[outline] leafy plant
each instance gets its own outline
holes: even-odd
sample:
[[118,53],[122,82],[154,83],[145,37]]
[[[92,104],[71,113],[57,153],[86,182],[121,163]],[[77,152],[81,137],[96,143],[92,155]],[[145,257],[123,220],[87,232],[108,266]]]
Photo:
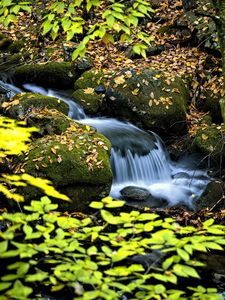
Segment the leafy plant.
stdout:
[[[67,41],[74,39],[80,41],[73,53],[72,58],[73,60],[80,56],[82,57],[86,51],[86,47],[89,42],[100,38],[105,44],[112,43],[116,41],[132,43],[134,42],[133,51],[146,57],[146,49],[152,40],[152,37],[141,31],[138,26],[141,19],[150,18],[154,11],[148,1],[140,0],[129,1],[101,0],[75,0],[71,1],[51,1],[50,5],[46,6],[42,14],[42,22],[40,27],[44,36],[49,34],[54,41],[60,34],[65,34]],[[35,9],[41,11],[41,9],[36,8],[37,4],[30,2],[20,2],[16,4],[10,0],[3,0],[0,4],[0,20],[6,27],[11,22],[16,22],[18,14],[22,10],[30,12],[35,5]]]
[[[0,220],[8,225],[0,234],[0,282],[1,300],[12,299],[30,299],[37,298],[42,293],[56,295],[61,292],[68,297],[81,300],[90,299],[103,299],[112,300],[121,299],[123,294],[129,299],[198,299],[221,299],[215,288],[205,288],[200,285],[200,280],[199,270],[205,265],[195,258],[198,252],[206,252],[210,250],[222,250],[225,243],[225,226],[215,225],[213,219],[207,220],[198,228],[190,226],[184,227],[174,222],[172,218],[161,219],[156,213],[141,213],[135,210],[128,212],[122,211],[123,201],[117,201],[109,197],[105,198],[100,202],[92,202],[91,207],[97,209],[98,215],[90,217],[78,215],[65,215],[56,211],[57,205],[52,203],[46,196],[39,201],[32,201],[30,206],[25,206],[26,213],[3,213]],[[182,278],[195,278],[195,286],[182,286]],[[121,209],[120,214],[114,216],[109,210]],[[138,259],[143,258],[144,263]],[[190,279],[189,284],[193,283]]]

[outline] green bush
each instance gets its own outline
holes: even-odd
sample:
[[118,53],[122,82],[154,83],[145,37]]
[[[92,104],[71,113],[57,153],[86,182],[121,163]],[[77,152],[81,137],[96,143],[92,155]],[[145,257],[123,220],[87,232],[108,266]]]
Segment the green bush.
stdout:
[[[6,229],[0,232],[0,290],[2,294],[0,300],[13,299],[36,299],[42,292],[56,296],[61,292],[69,299],[87,300],[94,299],[101,299],[112,300],[121,299],[122,295],[126,295],[128,299],[180,299],[208,299],[213,300],[222,299],[214,288],[205,288],[199,285],[199,275],[198,270],[205,265],[195,258],[198,252],[205,252],[213,250],[222,250],[225,243],[225,226],[215,225],[213,218],[203,222],[202,226],[197,228],[190,226],[182,227],[171,218],[161,219],[156,213],[141,213],[135,210],[128,212],[121,212],[115,216],[109,210],[122,209],[124,202],[114,200],[108,197],[99,202],[93,202],[90,207],[98,209],[98,215],[87,217],[78,214],[69,216],[56,211],[57,205],[52,203],[46,196],[39,201],[32,201],[30,206],[24,206],[26,212],[10,213],[3,213],[0,220],[6,224]],[[137,255],[142,256],[154,254],[159,253],[158,258],[147,265],[136,262]],[[192,278],[196,284],[188,287],[181,285],[182,279]]]
[[28,1],[24,2],[9,0],[2,0],[0,3],[0,21],[4,26],[8,26],[12,22],[16,22],[20,15],[21,10],[28,14],[27,18],[32,18],[31,11],[34,11],[42,20],[40,27],[44,36],[49,34],[54,41],[60,35],[64,34],[67,41],[74,39],[80,39],[79,44],[73,53],[72,59],[76,59],[79,56],[83,56],[86,51],[86,45],[93,40],[100,39],[105,43],[118,41],[131,43],[134,42],[133,51],[146,57],[146,49],[153,37],[140,30],[138,26],[141,19],[149,18],[154,11],[151,7],[149,1],[139,0],[130,1],[102,0],[82,0],[60,1],[50,1],[50,5],[45,5],[44,10],[41,2]]

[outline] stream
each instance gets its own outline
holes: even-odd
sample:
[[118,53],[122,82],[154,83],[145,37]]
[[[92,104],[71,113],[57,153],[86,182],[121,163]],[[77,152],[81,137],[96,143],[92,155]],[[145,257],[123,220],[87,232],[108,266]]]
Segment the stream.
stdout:
[[[152,132],[147,132],[127,122],[127,123],[111,118],[101,117],[90,117],[86,115],[82,107],[66,96],[60,91],[50,89],[46,89],[32,84],[23,85],[24,90],[58,98],[69,105],[69,117],[83,124],[91,126],[108,138],[111,142],[112,146],[110,162],[113,174],[113,183],[111,189],[110,195],[115,198],[121,198],[121,190],[126,187],[131,186],[148,190],[154,198],[166,200],[168,206],[179,204],[183,204],[193,209],[193,199],[200,197],[210,179],[206,170],[197,169],[192,159],[184,158],[177,162],[171,160],[163,142],[158,135]],[[8,98],[17,93],[23,92],[23,90],[18,88],[13,85],[0,82],[0,83],[8,92]],[[148,201],[144,203],[148,207]]]

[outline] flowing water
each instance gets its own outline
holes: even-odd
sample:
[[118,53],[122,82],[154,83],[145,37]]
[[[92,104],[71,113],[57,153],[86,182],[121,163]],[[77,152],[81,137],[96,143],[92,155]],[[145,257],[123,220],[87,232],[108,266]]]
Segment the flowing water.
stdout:
[[[184,160],[176,163],[171,161],[164,145],[160,138],[154,132],[146,132],[129,123],[122,122],[111,118],[91,118],[86,116],[82,108],[68,97],[57,91],[49,89],[47,90],[31,84],[25,84],[24,89],[29,91],[59,98],[68,104],[70,109],[69,116],[83,124],[89,125],[93,127],[99,132],[106,136],[112,142],[111,159],[111,166],[113,173],[113,182],[111,190],[111,195],[116,198],[121,197],[120,190],[127,186],[136,186],[148,189],[154,197],[159,198],[166,199],[170,206],[179,203],[184,203],[191,207],[193,198],[201,195],[210,179],[205,170],[197,170],[193,165],[191,166]],[[17,93],[22,91],[6,83],[4,87],[12,93]]]

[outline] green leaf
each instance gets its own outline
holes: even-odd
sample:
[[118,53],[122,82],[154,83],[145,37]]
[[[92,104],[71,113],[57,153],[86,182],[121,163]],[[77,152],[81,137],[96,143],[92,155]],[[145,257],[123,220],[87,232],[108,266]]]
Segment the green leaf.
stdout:
[[13,298],[18,299],[27,299],[29,295],[33,292],[32,288],[25,286],[21,283],[22,282],[18,280],[14,283],[13,288],[6,292],[7,295]]
[[11,282],[6,282],[4,283],[0,283],[0,291],[2,291],[9,288],[12,284]]
[[122,221],[121,223],[121,218],[113,216],[110,212],[105,210],[101,210],[101,215],[104,221],[108,222],[107,223],[115,225],[123,223]]
[[178,248],[177,250],[177,254],[185,261],[186,261],[190,260],[190,256],[189,255],[185,250],[181,249]]
[[89,206],[92,208],[98,209],[102,209],[104,206],[104,204],[103,203],[99,201],[97,202],[98,201],[95,201],[91,202]]
[[2,241],[4,242],[0,242],[0,253],[3,253],[7,251],[8,245],[8,241]]
[[109,15],[106,17],[106,21],[109,27],[112,28],[115,22],[115,17],[114,19],[113,15]]

